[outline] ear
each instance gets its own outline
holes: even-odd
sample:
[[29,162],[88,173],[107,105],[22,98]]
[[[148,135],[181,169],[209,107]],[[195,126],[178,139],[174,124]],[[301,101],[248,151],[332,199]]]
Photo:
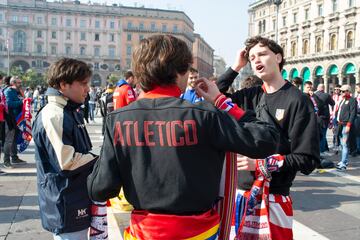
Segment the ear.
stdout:
[[65,81],[61,81],[60,83],[60,87],[59,85],[60,89],[58,90],[63,91],[67,88],[67,83]]
[[282,60],[282,57],[280,53],[276,54],[276,60],[278,64],[280,64]]

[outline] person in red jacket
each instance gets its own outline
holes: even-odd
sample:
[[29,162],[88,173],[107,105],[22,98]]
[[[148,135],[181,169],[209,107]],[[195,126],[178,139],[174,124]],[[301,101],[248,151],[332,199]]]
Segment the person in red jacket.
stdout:
[[132,72],[128,70],[125,74],[125,80],[121,79],[118,83],[113,95],[114,109],[115,110],[122,107],[126,106],[132,102],[136,100],[136,94],[134,90],[133,89],[134,76]]

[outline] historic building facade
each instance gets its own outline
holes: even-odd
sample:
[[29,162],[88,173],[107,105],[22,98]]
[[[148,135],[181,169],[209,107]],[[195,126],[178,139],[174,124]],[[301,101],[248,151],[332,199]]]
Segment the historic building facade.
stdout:
[[[49,2],[45,0],[0,0],[0,70],[7,71],[8,66],[18,66],[24,71],[32,67],[39,73],[43,74],[51,63],[62,57],[73,57],[87,62],[92,68],[94,73],[92,82],[97,85],[104,85],[107,77],[110,73],[123,71],[131,68],[131,56],[134,49],[141,39],[153,34],[171,34],[180,38],[186,42],[191,50],[195,41],[194,32],[194,22],[182,11],[165,10],[140,7],[127,7],[115,4],[110,6],[93,3],[84,4],[79,1],[61,1]],[[204,61],[208,61],[207,57]]]
[[323,82],[326,86],[327,91],[332,91],[335,84],[350,84],[354,88],[355,83],[360,82],[360,26],[356,23],[360,21],[360,0],[283,0],[279,8],[278,17],[275,5],[266,0],[260,0],[251,4],[248,11],[250,19],[249,24],[249,36],[261,35],[275,40],[277,35],[279,44],[284,48],[286,62],[282,74],[285,79],[290,80],[297,76],[312,81],[316,85]]
[[195,41],[194,41],[192,50],[193,52],[194,58],[193,67],[197,69],[199,72],[199,76],[208,78],[213,75],[213,73],[214,49],[198,34],[194,34]]

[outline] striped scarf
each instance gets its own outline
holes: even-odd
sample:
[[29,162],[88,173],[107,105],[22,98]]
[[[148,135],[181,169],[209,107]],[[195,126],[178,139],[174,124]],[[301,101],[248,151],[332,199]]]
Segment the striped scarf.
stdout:
[[285,157],[281,155],[277,154],[268,157],[265,159],[260,159],[256,160],[255,180],[250,190],[244,193],[243,196],[238,194],[236,200],[236,214],[235,229],[237,234],[235,239],[248,240],[272,240],[270,229],[269,210],[269,192],[271,177],[271,172],[278,172],[283,165]]
[[225,160],[225,181],[224,196],[222,200],[218,202],[217,207],[220,217],[219,240],[225,240],[229,239],[232,222],[234,210],[235,210],[235,203],[234,201],[236,192],[237,180],[237,153],[227,152]]

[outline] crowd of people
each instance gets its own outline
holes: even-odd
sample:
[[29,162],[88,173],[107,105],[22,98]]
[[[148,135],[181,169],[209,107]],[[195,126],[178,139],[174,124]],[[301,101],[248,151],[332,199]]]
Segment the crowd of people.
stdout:
[[[349,84],[344,84],[342,85],[336,84],[332,92],[326,94],[324,84],[321,83],[315,88],[310,80],[303,83],[301,78],[297,77],[291,82],[300,89],[303,84],[303,92],[309,96],[313,104],[315,113],[316,113],[318,122],[320,143],[320,156],[322,160],[321,165],[323,167],[332,167],[332,164],[326,158],[341,151],[339,162],[336,165],[337,169],[341,171],[345,171],[349,163],[349,155],[356,156],[360,153],[360,85],[358,82],[355,86],[355,93]],[[333,153],[331,153],[327,139],[327,129],[331,129],[333,136],[332,146]]]
[[[292,84],[282,78],[281,71],[285,62],[283,49],[275,41],[261,37],[254,37],[247,40],[244,48],[239,51],[233,65],[221,76],[208,79],[199,76],[199,72],[192,67],[192,54],[185,42],[171,35],[154,35],[142,40],[133,54],[132,65],[133,69],[115,84],[108,84],[104,90],[89,85],[92,73],[87,64],[79,60],[67,58],[61,59],[51,65],[47,77],[48,88],[26,89],[22,94],[21,79],[13,76],[0,92],[1,143],[4,147],[4,167],[27,163],[17,157],[15,139],[17,129],[14,120],[22,107],[23,98],[31,98],[36,115],[33,124],[33,134],[37,172],[40,214],[43,227],[57,240],[107,239],[106,201],[113,198],[124,197],[133,207],[129,224],[124,234],[124,239],[222,239],[293,239],[292,226],[293,213],[290,189],[297,173],[309,174],[316,168],[321,166],[329,148],[326,137],[328,127],[334,131],[333,145],[342,152],[337,168],[343,172],[349,164],[349,154],[354,154],[360,150],[359,126],[360,84],[356,85],[356,98],[349,85],[336,86],[332,96],[326,93],[324,85],[320,83],[314,91],[312,82],[302,82],[302,78],[295,78]],[[100,155],[92,153],[92,145],[85,123],[94,122],[98,107],[103,118],[102,132],[104,140]],[[242,89],[235,91],[230,87],[240,71],[249,62],[254,74],[242,82]]]

